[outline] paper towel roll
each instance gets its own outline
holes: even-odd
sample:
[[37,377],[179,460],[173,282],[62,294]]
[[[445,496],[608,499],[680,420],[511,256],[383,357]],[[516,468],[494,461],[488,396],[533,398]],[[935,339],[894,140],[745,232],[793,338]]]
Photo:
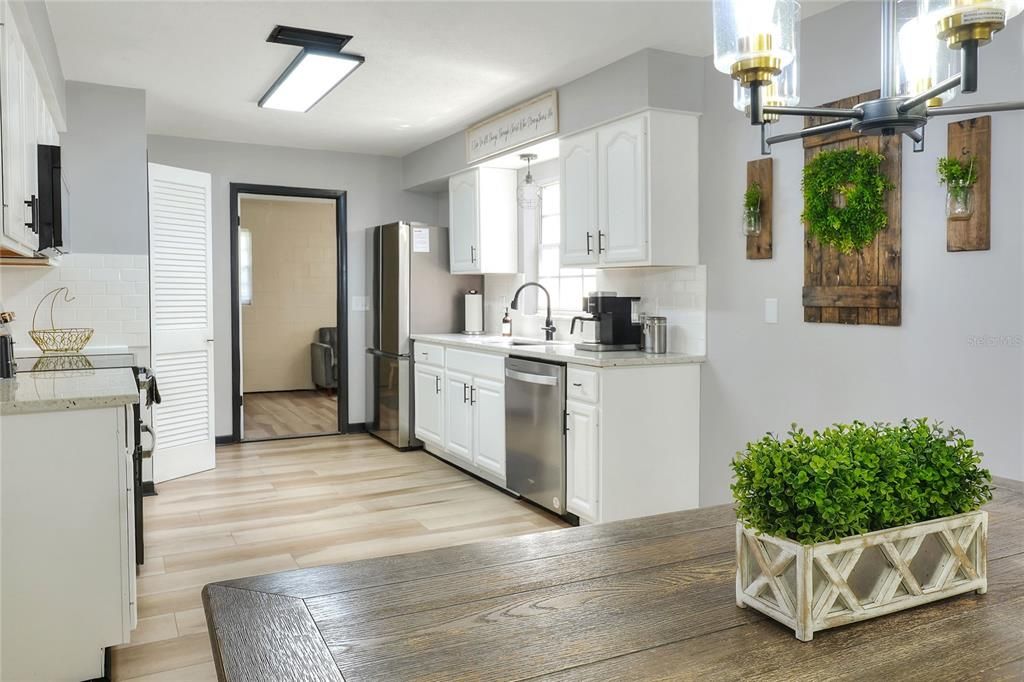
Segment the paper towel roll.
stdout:
[[474,290],[465,295],[465,313],[464,334],[482,334],[484,330],[483,313],[483,295],[478,293]]

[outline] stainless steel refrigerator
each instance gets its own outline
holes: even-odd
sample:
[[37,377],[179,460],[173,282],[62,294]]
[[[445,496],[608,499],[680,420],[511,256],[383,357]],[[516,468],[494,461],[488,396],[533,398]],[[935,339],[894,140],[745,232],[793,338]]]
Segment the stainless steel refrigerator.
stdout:
[[449,271],[449,229],[417,223],[398,222],[368,229],[366,238],[368,311],[367,326],[367,371],[366,426],[368,431],[399,448],[409,448],[421,445],[414,435],[413,366],[411,333],[454,333],[462,330],[464,294],[471,289],[483,290],[483,278],[479,275],[452,275]]

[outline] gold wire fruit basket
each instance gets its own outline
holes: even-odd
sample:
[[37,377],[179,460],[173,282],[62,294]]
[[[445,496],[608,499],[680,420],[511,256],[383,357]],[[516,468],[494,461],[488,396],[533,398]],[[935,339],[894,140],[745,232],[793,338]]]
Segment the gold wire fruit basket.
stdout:
[[[70,302],[75,300],[67,287],[60,287],[49,292],[40,301],[35,310],[29,335],[43,353],[77,353],[83,349],[91,339],[95,330],[91,328],[57,328],[54,324],[54,306],[59,295],[63,293],[65,302]],[[36,329],[36,318],[40,308],[49,297],[50,301],[50,315],[51,329]]]

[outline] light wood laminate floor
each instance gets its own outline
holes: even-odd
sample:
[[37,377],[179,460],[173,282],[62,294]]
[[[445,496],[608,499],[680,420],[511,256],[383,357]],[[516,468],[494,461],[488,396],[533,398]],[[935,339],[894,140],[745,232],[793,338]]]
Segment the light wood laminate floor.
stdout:
[[560,521],[453,468],[422,451],[400,452],[371,437],[358,435],[253,443],[217,448],[217,469],[159,485],[158,496],[144,499],[146,560],[139,577],[139,624],[130,643],[113,651],[113,677],[118,680],[202,682],[216,678],[201,600],[201,587],[210,582],[293,569],[462,544],[483,539],[519,535],[564,526]]
[[256,440],[287,436],[333,433],[338,431],[336,396],[313,390],[296,390],[253,393],[244,394],[244,440]]

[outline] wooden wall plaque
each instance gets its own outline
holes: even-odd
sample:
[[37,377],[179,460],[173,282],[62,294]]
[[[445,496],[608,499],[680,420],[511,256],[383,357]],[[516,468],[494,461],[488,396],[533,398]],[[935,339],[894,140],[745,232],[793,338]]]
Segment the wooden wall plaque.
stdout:
[[[831,247],[824,247],[808,234],[805,223],[804,277],[803,300],[805,322],[816,323],[867,324],[894,326],[901,325],[901,159],[902,139],[898,136],[863,136],[852,131],[842,131],[804,139],[805,164],[822,151],[851,148],[869,149],[885,156],[881,169],[896,187],[887,193],[888,226],[878,234],[873,242],[859,251],[843,254]],[[852,108],[856,103],[880,97],[877,90],[823,105],[827,107]],[[835,121],[830,117],[805,117],[805,127]]]
[[967,120],[950,123],[948,129],[947,156],[953,158],[961,158],[966,155],[975,155],[978,180],[973,188],[973,215],[968,219],[947,219],[947,252],[990,250],[991,244],[990,234],[991,138],[991,116],[983,116]]
[[773,180],[773,161],[771,157],[767,157],[748,162],[747,166],[746,187],[750,187],[753,182],[757,182],[761,189],[761,202],[760,207],[761,231],[758,236],[746,236],[746,258],[752,260],[771,259],[773,254],[772,250]]

